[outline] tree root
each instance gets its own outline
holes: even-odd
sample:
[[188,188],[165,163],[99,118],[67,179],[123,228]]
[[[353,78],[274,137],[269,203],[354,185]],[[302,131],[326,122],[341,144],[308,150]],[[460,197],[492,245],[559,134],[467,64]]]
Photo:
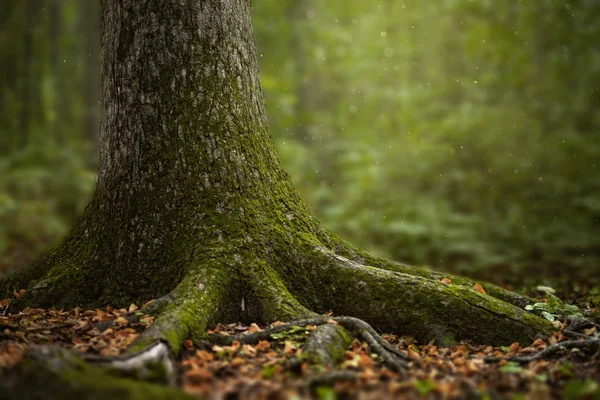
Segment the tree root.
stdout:
[[369,345],[374,353],[380,356],[386,366],[402,375],[404,375],[408,366],[407,355],[382,339],[370,325],[359,319],[351,317],[331,317],[323,316],[313,318],[303,319],[272,327],[266,330],[261,331],[248,334],[232,336],[209,335],[209,340],[214,343],[221,345],[230,345],[235,341],[245,344],[256,344],[262,340],[267,340],[271,338],[273,334],[285,332],[295,326],[317,325],[321,325],[329,323],[337,323],[344,327],[359,338],[366,341]]
[[488,363],[496,363],[504,360],[518,363],[525,364],[538,360],[547,360],[558,353],[568,349],[575,349],[573,348],[597,351],[600,349],[600,339],[590,338],[591,339],[579,340],[574,340],[566,341],[554,344],[547,347],[543,350],[531,356],[527,356],[501,357],[502,358],[494,357],[487,357],[483,360]]
[[136,354],[114,357],[104,357],[93,355],[83,355],[82,358],[91,364],[117,371],[124,376],[130,376],[140,380],[149,381],[175,386],[177,382],[177,365],[173,354],[168,344],[161,341]]
[[307,360],[313,363],[333,367],[344,358],[345,353],[351,343],[353,338],[349,335],[347,330],[339,324],[324,324],[318,326],[309,336],[302,350],[301,357],[303,360]]

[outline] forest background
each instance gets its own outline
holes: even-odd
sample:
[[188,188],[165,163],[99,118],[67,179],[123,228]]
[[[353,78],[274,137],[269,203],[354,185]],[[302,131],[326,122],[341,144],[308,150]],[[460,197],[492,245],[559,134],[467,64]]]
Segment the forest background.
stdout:
[[[393,259],[469,275],[519,288],[542,283],[589,295],[600,305],[600,3],[593,0],[562,1],[422,0],[391,1],[305,0],[254,0],[253,17],[269,121],[281,158],[303,198],[329,228],[354,244]],[[94,188],[97,164],[100,62],[99,0],[3,0],[0,5],[0,274],[24,266],[62,239],[84,208]]]

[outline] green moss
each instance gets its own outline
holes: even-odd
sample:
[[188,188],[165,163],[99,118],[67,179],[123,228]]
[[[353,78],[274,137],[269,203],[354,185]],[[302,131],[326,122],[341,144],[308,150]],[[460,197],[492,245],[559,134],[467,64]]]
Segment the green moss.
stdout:
[[193,398],[180,391],[163,386],[146,382],[141,382],[116,376],[114,371],[104,368],[96,368],[86,363],[73,353],[64,349],[48,348],[41,353],[30,354],[16,367],[9,370],[5,370],[0,373],[0,392],[9,398],[20,399],[69,399],[73,398],[94,400],[119,398],[120,399],[189,399]]
[[352,341],[352,337],[348,333],[346,329],[340,325],[336,325],[324,324],[317,327],[309,337],[303,349],[302,355],[304,359],[316,364],[334,365],[344,359],[345,353]]
[[305,273],[294,275],[302,280],[292,283],[298,292],[292,292],[305,301],[314,310],[321,313],[333,310],[336,314],[354,316],[365,320],[383,331],[412,335],[423,341],[435,340],[441,344],[448,344],[457,340],[469,338],[480,343],[497,344],[509,344],[515,341],[525,343],[533,341],[537,336],[551,333],[553,329],[548,322],[515,306],[461,285],[447,285],[438,280],[366,266],[340,256],[314,244],[312,258],[308,258],[303,268]]

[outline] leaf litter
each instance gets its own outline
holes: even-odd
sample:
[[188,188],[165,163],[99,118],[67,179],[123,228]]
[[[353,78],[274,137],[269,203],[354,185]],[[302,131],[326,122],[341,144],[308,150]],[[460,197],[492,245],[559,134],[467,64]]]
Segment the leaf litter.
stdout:
[[[503,359],[496,363],[485,363],[485,358],[503,358],[536,354],[550,345],[569,340],[563,333],[566,323],[562,323],[561,329],[548,338],[537,340],[529,346],[522,346],[518,343],[499,347],[461,343],[455,346],[442,348],[432,343],[419,343],[411,337],[383,334],[382,338],[409,356],[408,380],[383,366],[381,358],[372,352],[367,344],[355,339],[346,351],[340,364],[333,369],[311,362],[302,356],[302,347],[315,326],[297,327],[252,345],[235,341],[229,346],[219,346],[208,342],[196,343],[186,340],[180,360],[180,387],[185,391],[203,398],[224,399],[299,399],[310,398],[325,399],[346,398],[350,399],[413,398],[463,398],[471,396],[493,398],[592,398],[600,392],[600,352],[591,355],[574,348],[548,359],[536,360],[524,365]],[[111,356],[122,354],[126,349],[154,320],[132,305],[127,309],[106,308],[93,310],[25,308],[22,312],[0,316],[0,368],[10,368],[16,365],[30,346],[48,344],[64,346],[79,352]],[[237,324],[217,324],[206,333],[225,336],[244,335],[265,329],[256,324],[247,325]],[[588,335],[598,335],[593,327],[583,332]],[[1,307],[9,302],[5,300],[0,302]],[[127,318],[135,314],[137,319]]]

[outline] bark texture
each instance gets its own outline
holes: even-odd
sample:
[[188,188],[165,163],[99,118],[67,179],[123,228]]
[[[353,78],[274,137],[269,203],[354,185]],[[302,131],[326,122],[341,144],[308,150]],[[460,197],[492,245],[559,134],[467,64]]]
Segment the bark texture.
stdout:
[[442,276],[426,269],[398,264],[358,251],[328,231],[316,220],[299,197],[278,158],[266,122],[248,0],[102,0],[102,90],[100,144],[100,168],[96,192],[77,226],[63,243],[37,263],[0,283],[3,295],[24,287],[29,289],[24,301],[38,305],[122,305],[160,297],[153,307],[158,318],[133,348],[133,352],[157,340],[166,340],[176,352],[185,337],[200,338],[209,324],[219,320],[252,320],[261,322],[300,318],[330,311],[363,319],[382,330],[412,335],[421,340],[449,344],[464,337],[491,344],[532,341],[537,335],[551,332],[551,324],[521,309],[530,300],[486,285],[487,296],[472,289],[473,282],[452,276],[453,285],[441,283]]

